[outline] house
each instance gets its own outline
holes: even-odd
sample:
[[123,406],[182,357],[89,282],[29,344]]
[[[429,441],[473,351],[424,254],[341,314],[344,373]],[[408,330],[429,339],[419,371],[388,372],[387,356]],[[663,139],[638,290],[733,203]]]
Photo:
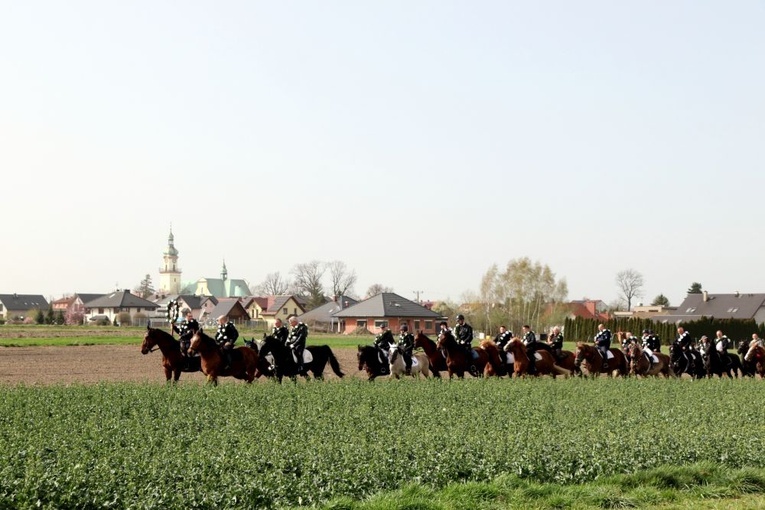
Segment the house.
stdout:
[[41,295],[37,295],[15,294],[0,294],[0,319],[5,320],[12,320],[16,319],[21,320],[34,316],[38,310],[46,312],[49,308],[49,304],[45,298]]
[[339,331],[344,334],[354,333],[359,330],[377,334],[381,325],[387,324],[393,331],[397,331],[402,324],[406,323],[413,333],[421,329],[426,334],[435,334],[438,321],[442,318],[441,315],[415,302],[393,293],[381,293],[334,313],[334,317],[342,321]]
[[239,324],[250,321],[250,317],[239,298],[224,298],[218,300],[218,304],[211,311],[209,315],[214,320],[222,315],[228,317],[228,320],[234,323]]
[[76,296],[67,296],[54,300],[51,304],[52,310],[56,313],[66,314],[74,302]]
[[335,318],[333,314],[345,308],[355,305],[358,301],[349,297],[339,296],[334,296],[332,300],[299,316],[298,319],[307,325],[314,331],[319,331],[335,333],[340,331],[343,326],[342,320]]
[[250,296],[242,300],[242,304],[247,311],[251,319],[257,321],[264,320],[263,314],[268,308],[269,299],[265,296],[261,297]]
[[608,310],[608,306],[601,300],[595,300],[586,299],[582,300],[575,300],[559,305],[568,310],[568,316],[572,319],[580,317],[602,321],[607,321],[610,317]]
[[159,306],[152,317],[167,318],[167,308],[170,302],[174,300],[179,304],[179,311],[188,308],[196,319],[201,319],[210,313],[218,303],[217,299],[211,296],[185,295],[164,295],[157,298],[149,299]]
[[112,323],[121,321],[120,314],[128,314],[132,325],[138,319],[147,319],[154,314],[159,306],[156,304],[133,294],[128,289],[115,291],[92,300],[85,303],[85,318],[88,323],[96,323],[100,321],[108,321]]
[[671,323],[686,322],[698,320],[704,317],[718,319],[741,319],[754,320],[759,324],[765,323],[765,293],[742,293],[738,292],[727,294],[712,294],[704,291],[697,294],[688,294],[685,299],[677,308],[669,314],[653,317],[655,321]]
[[290,315],[300,315],[306,312],[304,302],[299,296],[291,295],[278,295],[276,296],[267,296],[267,309],[260,314],[260,319],[265,320],[269,328],[273,327],[277,318],[285,322]]

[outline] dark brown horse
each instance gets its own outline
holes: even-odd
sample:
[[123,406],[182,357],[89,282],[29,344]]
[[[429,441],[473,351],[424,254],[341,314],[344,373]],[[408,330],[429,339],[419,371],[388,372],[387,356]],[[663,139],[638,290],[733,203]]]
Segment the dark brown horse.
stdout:
[[486,365],[490,362],[488,354],[484,349],[478,348],[473,350],[477,353],[477,358],[471,357],[469,360],[467,354],[462,346],[458,344],[451,331],[446,330],[441,333],[438,340],[437,345],[438,349],[443,349],[446,353],[446,366],[450,378],[455,375],[460,378],[464,377],[465,371],[476,377],[480,377],[483,375]]
[[219,348],[214,339],[205,334],[201,329],[192,336],[190,349],[200,354],[202,371],[207,377],[207,382],[217,386],[218,377],[233,377],[250,383],[254,380],[259,360],[259,355],[257,351],[247,346],[242,346],[231,350],[231,363],[227,369],[224,365],[224,361]]
[[380,361],[380,352],[376,347],[367,345],[367,346],[358,345],[358,350],[357,354],[358,366],[359,371],[364,370],[367,374],[369,381],[373,381],[377,377],[390,375],[390,369],[387,361]]
[[536,342],[536,350],[544,349],[551,354],[556,365],[567,370],[573,374],[581,376],[581,371],[575,362],[575,353],[567,350],[561,350],[561,356],[558,356],[553,350],[549,343]]
[[431,372],[434,377],[440,377],[440,371],[447,371],[446,360],[445,356],[437,347],[435,342],[425,335],[422,331],[418,331],[414,344],[415,348],[421,348],[429,358]]
[[195,356],[185,356],[181,353],[180,342],[171,335],[163,330],[147,327],[141,347],[141,351],[144,355],[152,352],[157,346],[162,354],[162,360],[161,364],[168,382],[172,381],[177,383],[182,372],[199,372],[201,368],[200,358]]
[[667,378],[676,376],[672,369],[670,359],[668,355],[658,352],[652,354],[658,359],[652,366],[640,345],[636,341],[629,344],[627,357],[629,360],[629,374],[639,376],[656,376],[663,375]]
[[[514,376],[519,377],[529,375],[529,369],[530,361],[526,347],[521,338],[515,337],[505,345],[505,351],[512,355],[514,360]],[[561,367],[555,363],[553,355],[548,351],[543,348],[538,350],[534,353],[535,357],[535,367],[536,371],[534,375],[550,375],[554,378],[558,375],[570,376],[571,371]]]
[[625,376],[628,374],[628,369],[625,356],[621,350],[617,348],[609,348],[614,357],[608,360],[608,368],[605,370],[602,356],[596,346],[577,341],[577,346],[575,362],[577,366],[581,366],[584,361],[585,367],[590,374],[594,375],[602,373],[606,373],[611,377],[616,370],[620,375]]

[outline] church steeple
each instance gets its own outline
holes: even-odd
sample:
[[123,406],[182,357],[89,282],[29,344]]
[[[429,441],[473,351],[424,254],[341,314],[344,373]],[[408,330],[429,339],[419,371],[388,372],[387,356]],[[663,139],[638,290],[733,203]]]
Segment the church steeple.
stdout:
[[225,258],[223,261],[223,264],[221,272],[221,277],[223,281],[227,280],[227,269],[225,263]]
[[159,269],[160,277],[159,292],[169,294],[179,294],[181,289],[181,271],[177,264],[178,258],[178,251],[174,245],[174,238],[171,225],[168,240],[168,245],[163,254],[163,267]]

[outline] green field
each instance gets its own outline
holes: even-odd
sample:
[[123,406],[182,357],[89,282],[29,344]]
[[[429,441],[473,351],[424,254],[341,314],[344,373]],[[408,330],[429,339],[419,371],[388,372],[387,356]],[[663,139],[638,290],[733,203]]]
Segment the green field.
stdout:
[[541,508],[646,507],[765,493],[765,408],[762,404],[762,380],[606,380],[554,380],[376,381],[303,382],[295,384],[224,385],[219,387],[118,384],[46,388],[6,387],[0,395],[0,508],[255,508],[319,505],[331,508],[495,508],[536,506]]

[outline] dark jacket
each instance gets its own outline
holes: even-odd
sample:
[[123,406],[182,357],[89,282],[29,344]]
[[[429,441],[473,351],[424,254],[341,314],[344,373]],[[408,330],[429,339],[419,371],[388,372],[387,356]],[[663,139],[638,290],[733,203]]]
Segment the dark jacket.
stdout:
[[377,335],[374,341],[375,346],[382,350],[387,351],[389,350],[390,346],[394,344],[395,340],[393,334],[390,330],[386,330],[386,331]]
[[551,335],[550,340],[552,349],[558,349],[562,350],[563,346],[564,338],[562,333],[560,333],[556,335]]
[[604,329],[601,331],[599,331],[594,340],[597,346],[603,348],[610,348],[611,340],[611,333],[609,329]]
[[654,334],[648,334],[650,335],[645,335],[642,339],[643,348],[647,348],[655,352],[659,352],[661,345],[660,340],[658,336]]
[[192,319],[189,321],[184,321],[178,326],[174,324],[172,327],[175,332],[179,334],[181,340],[189,341],[195,332],[199,331],[200,327],[198,322],[196,319]]
[[220,346],[225,343],[229,343],[233,346],[237,339],[239,334],[236,328],[233,323],[229,322],[223,325],[219,325],[216,333],[215,340],[218,344]]
[[496,336],[495,342],[501,351],[505,346],[513,337],[512,332],[508,330]]
[[534,332],[533,331],[529,331],[524,335],[523,340],[524,345],[528,348],[529,347],[533,347],[536,342],[536,336]]
[[473,329],[469,324],[465,323],[463,324],[457,324],[455,331],[455,337],[458,343],[462,344],[464,346],[470,346],[473,339]]
[[289,336],[289,331],[286,326],[282,325],[281,327],[274,326],[272,332],[272,336],[279,340],[280,343],[285,344],[287,339]]
[[414,347],[414,335],[408,332],[404,333],[402,332],[399,337],[398,343],[398,347],[404,352],[411,355],[412,351]]
[[286,344],[288,346],[294,350],[299,349],[305,348],[308,332],[308,327],[303,323],[301,322],[291,328]]

